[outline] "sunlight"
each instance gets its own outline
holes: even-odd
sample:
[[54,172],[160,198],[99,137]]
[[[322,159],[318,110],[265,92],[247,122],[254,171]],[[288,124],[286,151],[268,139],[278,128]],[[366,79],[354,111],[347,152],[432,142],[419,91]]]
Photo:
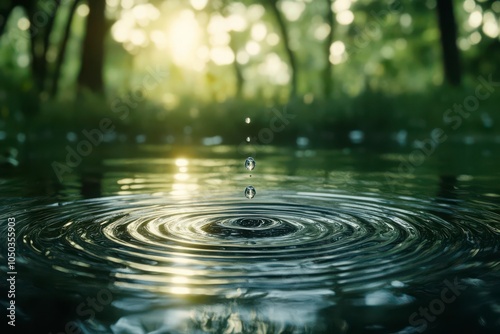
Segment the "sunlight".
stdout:
[[193,66],[193,61],[195,60],[196,50],[200,44],[201,32],[197,21],[192,11],[188,10],[184,10],[174,19],[169,28],[167,35],[168,44],[174,61],[177,65],[186,66]]
[[251,31],[251,36],[254,40],[259,41],[263,41],[267,34],[267,28],[265,24],[260,22],[253,25]]
[[168,45],[167,40],[165,35],[162,31],[156,30],[155,30],[150,33],[150,38],[157,48],[161,50],[166,49]]
[[[137,19],[131,10],[126,10],[121,14],[121,18],[114,23],[111,28],[111,33],[114,39],[118,42],[122,43],[126,43],[130,42],[135,45],[139,45],[144,43],[145,36],[139,37],[138,30],[136,24]],[[134,37],[131,36],[134,35]]]
[[498,37],[499,33],[499,27],[495,16],[492,12],[488,11],[484,14],[484,23],[482,29],[485,34],[490,38],[494,38]]
[[349,10],[345,10],[345,11],[340,12],[336,15],[336,19],[339,24],[344,25],[348,25],[352,23],[354,19],[354,17],[353,13]]
[[481,40],[481,34],[478,32],[476,31],[469,35],[469,40],[471,45],[473,45],[478,44]]
[[314,36],[316,39],[321,41],[328,37],[328,36],[330,33],[331,29],[330,25],[326,23],[321,23],[314,31]]
[[249,6],[246,12],[247,16],[251,19],[250,20],[256,21],[261,19],[261,18],[264,14],[266,12],[264,7],[262,5],[258,4],[253,4]]
[[476,28],[480,26],[482,22],[482,13],[479,11],[475,11],[471,13],[468,19],[468,21],[469,25],[473,28]]
[[176,285],[171,288],[170,289],[171,293],[176,294],[188,294],[192,291],[187,287],[182,285],[187,285],[189,281],[186,277],[182,276],[175,276],[171,278],[171,282]]
[[259,52],[260,54],[261,49],[260,45],[256,42],[254,41],[250,41],[246,43],[245,49],[248,54],[253,56],[258,54]]
[[459,40],[458,45],[461,50],[465,51],[471,48],[469,47],[471,46],[467,38],[462,38],[460,39]]
[[349,10],[351,5],[351,1],[349,0],[337,0],[332,4],[331,9],[336,13],[338,13],[344,11]]
[[143,30],[135,29],[131,32],[130,37],[130,42],[135,45],[138,46],[143,46],[147,45],[148,41],[148,40]]
[[278,35],[275,33],[269,33],[266,38],[266,42],[271,46],[275,46],[279,43],[280,39]]
[[210,37],[210,44],[214,46],[225,46],[229,45],[231,39],[229,34],[225,32],[220,32],[222,33],[215,34]]
[[330,53],[335,56],[339,56],[343,54],[345,50],[345,46],[343,42],[341,41],[335,41],[330,47]]
[[279,85],[285,85],[289,82],[290,78],[288,71],[288,65],[282,61],[280,57],[275,53],[271,53],[267,55],[263,63],[260,64],[258,68],[260,75],[267,77],[271,83]]
[[77,14],[82,17],[86,17],[89,13],[89,8],[87,4],[82,4],[78,6],[77,10]]
[[176,294],[188,294],[190,293],[190,289],[186,287],[173,287],[170,289],[171,293]]
[[126,41],[127,41],[131,28],[126,24],[124,20],[119,20],[121,21],[118,21],[112,26],[111,31],[113,37],[115,41],[122,43]]
[[122,0],[121,3],[122,8],[127,9],[131,9],[134,4],[134,0]]
[[204,9],[207,4],[208,0],[190,0],[191,6],[196,10],[200,10],[200,11]]
[[281,4],[281,8],[286,18],[290,21],[295,21],[299,19],[305,9],[305,4],[301,2],[289,1],[282,1]]
[[186,277],[182,276],[173,276],[171,280],[172,280],[172,283],[177,284],[186,284],[188,283],[188,279]]
[[175,162],[176,166],[180,167],[184,167],[188,165],[189,163],[187,159],[181,158],[177,158]]
[[248,53],[243,50],[239,50],[236,57],[236,60],[238,63],[243,65],[248,63],[248,62],[250,58],[248,54]]
[[470,13],[471,12],[475,9],[476,5],[476,4],[474,0],[465,0],[463,4],[463,8],[468,12]]
[[211,49],[210,52],[210,57],[213,62],[218,65],[226,65],[230,64],[234,62],[235,57],[233,52],[229,47],[225,46],[226,47],[216,47]]
[[247,27],[247,22],[244,17],[238,14],[231,14],[226,20],[228,26],[231,30],[240,32],[245,30]]
[[182,172],[180,173],[174,174],[174,179],[177,181],[184,182],[188,180],[189,178],[189,174],[185,173],[186,172]]
[[342,41],[335,41],[330,47],[330,52],[329,61],[333,64],[335,65],[339,64],[347,59],[347,55],[345,51],[346,50],[345,45]]
[[339,41],[334,41],[330,47],[330,55],[329,59],[331,63],[335,65],[339,64],[344,61],[347,56],[345,53],[345,46],[343,42]]
[[132,13],[134,17],[136,22],[141,26],[144,27],[148,25],[151,21],[155,21],[156,20],[160,17],[160,13],[158,9],[154,6],[150,4],[144,4],[142,5],[137,5],[132,9]]
[[209,61],[210,57],[210,49],[206,46],[202,46],[197,49],[196,54],[197,58],[203,63],[205,63]]
[[23,17],[18,20],[17,25],[20,30],[24,31],[30,28],[30,22],[27,18]]
[[119,6],[120,5],[120,1],[118,0],[106,0],[106,4],[108,7],[112,7],[114,8]]

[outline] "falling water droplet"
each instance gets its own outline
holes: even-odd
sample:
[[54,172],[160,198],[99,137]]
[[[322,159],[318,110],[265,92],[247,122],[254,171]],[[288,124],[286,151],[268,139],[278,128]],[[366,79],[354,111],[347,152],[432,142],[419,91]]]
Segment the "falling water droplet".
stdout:
[[256,191],[254,187],[252,186],[247,186],[245,189],[244,193],[247,198],[251,199],[256,195]]
[[245,123],[248,124],[251,122],[251,119],[248,117],[245,118]]
[[248,157],[245,162],[245,168],[248,170],[253,170],[255,168],[256,164],[255,160],[251,157]]
[[246,142],[250,142],[251,138],[250,140],[250,137],[246,137]]

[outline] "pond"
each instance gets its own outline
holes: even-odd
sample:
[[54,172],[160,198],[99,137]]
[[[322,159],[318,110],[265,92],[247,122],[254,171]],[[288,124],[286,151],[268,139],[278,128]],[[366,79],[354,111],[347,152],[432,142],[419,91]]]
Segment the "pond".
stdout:
[[[105,148],[83,159],[80,165],[65,172],[60,183],[51,162],[63,161],[65,152],[54,155],[50,148],[40,149],[17,167],[3,167],[1,203],[1,268],[15,279],[15,297],[10,297],[11,282],[2,288],[1,303],[6,309],[14,299],[16,329],[24,333],[288,333],[500,333],[500,199],[498,158],[500,151],[498,143],[465,144],[457,142],[416,160],[415,150],[398,148],[376,151],[359,146],[333,150],[302,149],[264,146],[254,153],[228,146],[198,147],[172,147],[156,145]],[[10,231],[15,238],[15,259],[9,259],[7,238]],[[251,154],[256,168],[247,170],[244,163]],[[252,185],[255,197],[248,199],[243,192]]]

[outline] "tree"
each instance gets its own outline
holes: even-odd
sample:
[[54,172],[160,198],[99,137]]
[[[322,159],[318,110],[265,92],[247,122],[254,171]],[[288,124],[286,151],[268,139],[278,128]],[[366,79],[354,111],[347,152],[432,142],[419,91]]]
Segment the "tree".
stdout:
[[39,2],[35,0],[23,0],[18,3],[24,8],[30,24],[29,33],[30,45],[32,75],[39,94],[45,91],[48,69],[47,54],[50,44],[50,35],[53,29],[56,15],[60,7],[60,1],[50,2]]
[[237,53],[238,49],[236,45],[236,34],[233,30],[230,34],[230,45],[229,45],[233,52],[235,56],[235,59],[233,63],[233,67],[235,72],[236,80],[236,97],[241,98],[242,96],[244,83],[244,79],[243,72],[236,58]]
[[65,26],[63,36],[60,43],[54,69],[50,91],[50,97],[53,98],[57,95],[58,91],[58,87],[62,66],[66,52],[68,42],[72,24],[73,18],[79,3],[79,0],[75,0],[71,6],[69,10],[68,17]]
[[325,44],[325,51],[326,61],[325,66],[323,72],[323,96],[328,99],[331,95],[333,87],[332,72],[332,64],[329,58],[330,54],[330,48],[333,42],[334,30],[335,21],[332,8],[331,9],[332,0],[326,0],[327,6],[326,17],[326,21],[330,27],[330,31],[326,39]]
[[46,92],[50,89],[50,94],[52,98],[56,95],[61,66],[63,62],[72,20],[79,0],[74,0],[71,5],[70,12],[66,28],[58,53],[55,67],[52,70],[47,60],[47,53],[50,47],[50,37],[53,30],[57,15],[60,13],[61,5],[61,1],[46,2],[35,0],[21,0],[16,2],[11,1],[4,5],[0,5],[0,36],[4,31],[7,20],[13,9],[18,5],[23,8],[30,23],[29,33],[31,62],[31,73],[38,94]]
[[454,86],[459,86],[461,82],[461,72],[459,54],[458,48],[456,43],[457,39],[457,29],[452,0],[437,0],[437,12],[439,29],[441,34],[442,59],[443,61],[444,77],[446,82]]
[[[233,30],[229,32],[230,36],[230,41],[229,46],[235,56],[235,59],[232,64],[234,70],[236,83],[236,89],[235,96],[240,99],[243,95],[243,91],[245,80],[243,73],[243,69],[236,59],[237,52],[240,46],[238,42],[238,37],[239,33]],[[211,15],[215,12],[219,12],[224,15],[228,15],[228,9],[232,1],[228,0],[223,0],[219,2],[212,1],[208,7],[207,5],[206,11]],[[210,20],[208,18],[207,23],[206,29],[208,29],[208,24]]]
[[104,55],[104,42],[106,30],[105,10],[106,2],[102,0],[88,0],[89,13],[87,19],[85,35],[82,50],[82,61],[78,78],[78,84],[79,88],[85,88],[97,93],[104,93],[103,75]]
[[298,79],[297,81],[298,72],[296,59],[293,51],[290,46],[290,42],[286,25],[283,17],[278,7],[278,0],[270,0],[268,1],[263,1],[264,5],[270,5],[271,10],[276,20],[282,37],[283,43],[284,48],[288,58],[291,71],[291,92],[290,94],[293,98],[297,93],[297,87]]

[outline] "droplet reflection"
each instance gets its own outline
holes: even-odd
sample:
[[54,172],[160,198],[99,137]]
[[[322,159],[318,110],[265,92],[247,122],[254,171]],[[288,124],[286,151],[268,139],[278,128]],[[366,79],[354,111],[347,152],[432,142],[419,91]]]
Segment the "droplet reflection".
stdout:
[[245,192],[244,192],[246,197],[250,199],[251,199],[256,195],[256,191],[254,187],[252,186],[248,186],[245,188]]
[[245,162],[245,168],[248,170],[253,170],[255,168],[256,164],[255,160],[251,157],[248,157]]

